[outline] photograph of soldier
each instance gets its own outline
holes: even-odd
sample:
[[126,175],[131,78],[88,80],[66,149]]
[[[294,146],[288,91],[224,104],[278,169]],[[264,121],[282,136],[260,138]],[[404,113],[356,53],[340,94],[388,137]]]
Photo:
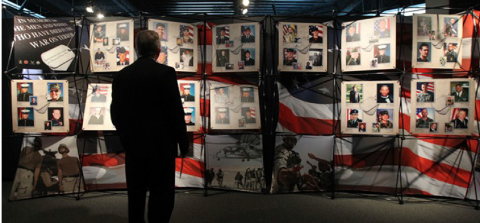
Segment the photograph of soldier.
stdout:
[[101,87],[97,85],[94,87],[93,88],[92,93],[91,102],[97,103],[97,102],[101,103],[105,103],[107,98],[106,96],[108,87],[107,86],[103,86]]
[[118,38],[122,41],[128,41],[129,39],[129,28],[128,30],[129,24],[127,23],[121,23],[117,25],[117,38]]
[[245,127],[246,122],[245,124],[245,118],[244,117],[240,117],[242,118],[238,119],[238,125],[239,123],[238,127]]
[[468,109],[466,108],[452,108],[452,111],[451,122],[453,122],[455,130],[456,129],[467,129],[468,127]]
[[153,27],[155,27],[155,29],[154,31],[158,34],[161,39],[161,41],[168,41],[168,25],[167,23],[153,22]]
[[446,105],[447,106],[453,106],[454,104],[454,97],[450,96],[448,98],[447,96]]
[[347,128],[358,128],[358,123],[362,122],[361,115],[360,113],[359,115],[359,110],[355,109],[347,109]]
[[394,103],[394,99],[393,97],[395,89],[394,90],[393,84],[379,83],[377,85],[377,103]]
[[245,123],[250,124],[256,123],[256,118],[255,113],[256,109],[253,107],[242,107],[241,113],[244,118],[245,116]]
[[309,61],[313,61],[313,66],[322,66],[323,60],[323,49],[309,49],[308,56],[309,54]]
[[434,100],[434,82],[417,82],[417,102],[433,102]]
[[254,102],[254,88],[252,87],[241,87],[241,102]]
[[299,42],[300,37],[299,39],[297,36],[297,25],[283,25],[283,34],[284,34],[283,38],[283,42],[290,43],[295,43]]
[[436,40],[436,32],[434,31],[429,31],[429,36],[428,34],[429,40]]
[[63,157],[57,161],[58,176],[59,182],[59,190],[64,193],[72,193],[78,191],[83,191],[83,185],[82,180],[80,176],[80,165],[78,157],[69,156],[70,150],[66,144],[60,144],[58,148],[59,154]]
[[48,101],[53,102],[62,102],[63,100],[63,83],[47,83],[48,90],[49,94],[49,98]]
[[108,37],[104,37],[103,40],[103,46],[108,46],[109,42],[108,44]]
[[215,120],[216,124],[229,124],[229,108],[227,107],[217,107],[216,109],[215,107],[217,114]]
[[384,44],[380,45],[375,45],[374,48],[374,56],[377,60],[377,63],[381,64],[384,63],[390,63],[390,44]]
[[431,18],[429,17],[418,17],[417,24],[417,35],[420,36],[428,36],[430,31],[432,30],[432,25]]
[[445,37],[458,37],[458,19],[454,18],[444,18],[444,29],[443,27],[444,32],[443,33]]
[[58,151],[53,151],[50,149],[43,149],[43,159],[40,170],[40,176],[36,187],[34,192],[34,196],[43,196],[51,194],[58,194],[60,191],[58,177],[57,160],[56,155]]
[[180,92],[181,98],[182,98],[184,102],[194,102],[195,100],[195,95],[194,97],[195,91],[195,84],[193,83],[188,83],[186,84],[180,84]]
[[358,24],[358,30],[357,27],[357,23],[353,23],[346,27],[347,31],[346,40],[346,42],[353,42],[360,41],[360,24]]
[[94,57],[94,61],[95,65],[102,65],[105,61],[105,56],[104,52],[102,52],[100,48],[97,48],[97,52],[96,50]]
[[226,63],[225,66],[226,70],[233,70],[233,67],[234,65],[230,63]]
[[51,130],[52,123],[50,122],[52,121],[44,121],[44,130]]
[[194,42],[193,37],[194,39],[193,27],[186,25],[180,25],[180,36],[184,44],[193,44]]
[[428,128],[430,127],[430,123],[434,122],[434,112],[433,108],[417,108],[416,114],[416,128]]
[[393,128],[393,118],[390,117],[390,114],[393,114],[393,109],[378,109],[377,112],[377,119],[381,129],[384,128]]
[[101,25],[95,25],[94,28],[94,33],[93,31],[94,37],[94,42],[96,43],[100,43],[102,42],[104,37],[105,37],[105,33],[106,29],[105,28],[105,24]]
[[380,132],[380,124],[378,123],[372,123],[372,132]]
[[305,67],[306,70],[311,70],[312,69],[311,62],[309,61],[307,61]]
[[37,105],[37,96],[31,96],[28,98],[30,98],[29,102],[30,100],[30,105],[33,106],[33,105]]
[[450,122],[449,123],[445,123],[445,132],[453,132],[453,129],[454,123]]
[[244,65],[247,66],[254,66],[255,64],[255,60],[253,56],[254,54],[255,56],[255,50],[256,49],[252,48],[241,49],[242,61],[244,61]]
[[380,38],[389,38],[390,36],[390,28],[389,30],[390,19],[378,19],[380,20],[375,20],[374,27],[374,35],[379,37]]
[[360,65],[361,63],[360,47],[355,47],[353,48],[347,48],[346,57],[346,65],[349,66],[356,65]]
[[48,108],[48,120],[52,121],[52,126],[64,126],[63,117],[63,108]]
[[283,65],[287,65],[291,66],[298,61],[297,60],[296,50],[292,48],[285,48],[283,49],[284,53],[284,58]]
[[104,123],[104,118],[105,108],[103,107],[93,107],[91,108],[90,109],[90,117],[88,123],[88,124],[97,125],[103,125]]
[[225,27],[217,27],[216,30],[217,37],[216,38],[216,43],[219,44],[225,44],[226,41],[229,41],[229,33],[227,33],[229,29],[229,27],[227,26]]
[[185,68],[189,66],[191,67],[194,65],[193,62],[194,55],[193,57],[194,52],[193,49],[189,49],[181,48],[180,51],[180,62],[183,63],[183,64]]
[[230,63],[229,58],[229,50],[218,50],[216,51],[217,63],[216,67],[226,67],[224,66],[228,63]]
[[298,172],[296,169],[302,161],[298,153],[293,150],[297,143],[297,140],[295,136],[283,136],[283,143],[279,145],[275,148],[274,168],[276,179],[276,185],[275,192],[292,192],[295,188]]
[[226,47],[234,47],[234,41],[226,41],[225,46]]
[[450,95],[455,97],[455,102],[468,102],[469,100],[469,82],[451,82],[450,85],[451,89],[451,93]]
[[359,132],[366,132],[366,123],[359,123]]
[[323,26],[319,25],[320,26],[314,26],[310,25],[309,28],[309,43],[323,43]]
[[348,95],[346,95],[346,103],[362,103],[363,89],[363,84],[347,84],[346,87],[346,92],[348,92]]
[[113,41],[112,45],[120,45],[121,41],[119,38],[114,38]]
[[457,48],[457,43],[444,43],[444,55],[447,59],[447,62],[457,62],[458,53],[456,52]]
[[18,114],[19,114],[18,125],[19,127],[34,126],[34,115],[33,108],[17,108]]
[[128,54],[129,48],[127,47],[123,47],[121,46],[116,48],[117,54],[116,56],[117,60],[117,65],[123,66],[125,65],[129,65],[129,59]]
[[157,59],[157,62],[161,64],[168,65],[168,51],[167,47],[163,46],[162,45],[161,50],[159,56]]
[[431,48],[431,43],[429,42],[418,42],[418,48],[419,52],[418,53],[417,62],[430,62],[431,60],[431,56],[429,53],[429,52]]
[[195,107],[184,107],[184,111],[185,117],[184,115],[186,125],[189,126],[189,125],[191,126],[195,125],[194,120],[195,122],[195,116],[194,111],[195,113]]
[[42,146],[42,141],[39,137],[35,137],[31,145],[25,145],[20,154],[19,161],[13,184],[11,193],[10,200],[16,200],[20,199],[31,198],[34,190],[36,190],[37,185],[40,174],[40,169],[42,164],[43,158],[39,151],[43,149]]
[[215,94],[214,99],[215,97],[215,103],[225,103],[229,102],[229,100],[228,87],[219,87],[215,89]]
[[241,26],[241,43],[254,43],[255,41],[255,36],[254,38],[255,32],[255,26],[253,25],[244,25],[246,26]]
[[436,123],[431,123],[430,125],[429,132],[434,133],[438,132],[438,124]]
[[18,93],[17,97],[17,101],[22,102],[28,102],[31,95],[32,97],[33,95],[33,83],[17,83],[17,93]]

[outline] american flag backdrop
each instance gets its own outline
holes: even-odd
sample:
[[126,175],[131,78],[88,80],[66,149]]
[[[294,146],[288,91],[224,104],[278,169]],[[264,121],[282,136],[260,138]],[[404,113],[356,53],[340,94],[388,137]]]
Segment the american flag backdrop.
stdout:
[[427,91],[434,93],[434,82],[417,82],[417,88],[416,93],[418,94],[422,92],[422,84],[426,84],[427,86]]

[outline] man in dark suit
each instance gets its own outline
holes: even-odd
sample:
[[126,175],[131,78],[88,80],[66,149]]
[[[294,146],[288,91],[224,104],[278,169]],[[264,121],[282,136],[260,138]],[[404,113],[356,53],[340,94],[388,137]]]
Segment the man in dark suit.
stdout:
[[394,101],[393,96],[388,93],[390,93],[390,89],[388,85],[382,85],[380,88],[379,94],[377,94],[377,103],[394,103]]
[[245,66],[251,66],[255,65],[255,61],[252,57],[251,59],[251,54],[249,50],[246,50],[245,53]]
[[356,89],[356,85],[355,84],[352,88],[351,92],[350,90],[350,96],[349,94],[350,99],[350,103],[359,103],[360,101],[359,91]]
[[454,121],[454,128],[459,128],[464,129],[468,128],[468,119],[466,119],[467,113],[468,112],[464,109],[460,109],[459,114],[458,112],[458,116]]
[[247,27],[245,30],[245,35],[241,37],[241,42],[244,43],[251,43],[255,42],[255,38],[252,34],[251,36],[251,31],[250,27]]
[[[183,108],[179,93],[175,70],[170,67],[155,62],[160,54],[160,38],[156,32],[148,30],[138,32],[136,40],[137,44],[136,50],[140,58],[131,65],[123,69],[113,78],[112,93],[111,117],[119,135],[122,144],[126,151],[125,160],[125,168],[128,196],[128,206],[129,222],[144,222],[146,194],[150,191],[148,210],[148,216],[149,222],[169,222],[171,214],[173,210],[175,194],[175,158],[177,154],[177,146],[178,144],[183,158],[188,152],[189,143],[187,139]],[[133,86],[143,86],[148,83],[155,83],[156,87],[147,88],[143,89],[144,95],[163,95],[158,97],[156,103],[151,104],[151,97],[141,97],[124,89],[129,89]],[[145,108],[148,112],[155,111],[158,118],[151,119],[146,122],[139,122],[137,118],[132,118],[141,108]]]
[[455,91],[451,93],[451,96],[455,96],[455,102],[468,102],[469,98],[469,94],[468,89],[464,89],[462,85],[460,84],[456,84],[455,89]]
[[183,88],[183,93],[181,97],[182,98],[184,99],[184,102],[191,102],[195,101],[195,97],[194,96],[190,94],[190,90],[191,86],[188,84],[189,85],[184,85]]
[[217,36],[216,41],[217,44],[225,44],[226,41],[229,41],[229,37],[226,36],[226,32],[225,27],[221,27],[220,30],[220,36]]

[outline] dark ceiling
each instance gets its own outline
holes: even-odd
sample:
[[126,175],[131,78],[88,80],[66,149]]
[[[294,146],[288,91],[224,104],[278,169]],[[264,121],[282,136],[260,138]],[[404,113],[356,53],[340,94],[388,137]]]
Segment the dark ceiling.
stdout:
[[[96,13],[100,11],[107,16],[134,16],[145,15],[168,16],[176,16],[197,14],[218,15],[242,15],[241,10],[245,8],[242,4],[242,0],[224,1],[218,0],[202,1],[192,0],[170,0],[168,1],[162,0],[56,0],[9,0],[19,5],[23,5],[30,10],[47,17],[72,16],[72,4],[76,16],[93,16],[85,11],[86,6],[93,4]],[[291,16],[331,16],[333,10],[350,14],[361,14],[375,11],[379,8],[382,10],[417,4],[425,2],[425,0],[314,0],[250,0],[250,4],[248,7],[248,16],[263,16],[268,15]]]

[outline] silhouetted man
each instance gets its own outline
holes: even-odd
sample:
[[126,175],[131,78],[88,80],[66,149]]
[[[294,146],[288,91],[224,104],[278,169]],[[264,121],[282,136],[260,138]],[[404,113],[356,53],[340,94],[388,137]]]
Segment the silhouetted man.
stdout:
[[[119,133],[121,142],[126,151],[125,161],[128,198],[128,204],[129,222],[144,222],[146,194],[150,191],[148,210],[148,222],[168,222],[173,210],[175,194],[175,157],[177,153],[177,145],[179,144],[182,157],[187,154],[189,145],[187,138],[183,107],[181,101],[175,72],[173,68],[155,62],[160,54],[160,40],[158,34],[154,31],[146,30],[138,33],[136,40],[136,50],[140,58],[131,65],[123,69],[114,78],[112,89],[112,96],[111,113],[112,121]],[[150,119],[147,124],[131,117],[147,104],[147,110],[156,112],[159,117],[169,117],[165,118]],[[147,88],[143,90],[144,95],[161,95],[153,105],[148,97],[142,97],[125,90],[135,86],[143,86],[148,83],[155,83],[156,87]]]

